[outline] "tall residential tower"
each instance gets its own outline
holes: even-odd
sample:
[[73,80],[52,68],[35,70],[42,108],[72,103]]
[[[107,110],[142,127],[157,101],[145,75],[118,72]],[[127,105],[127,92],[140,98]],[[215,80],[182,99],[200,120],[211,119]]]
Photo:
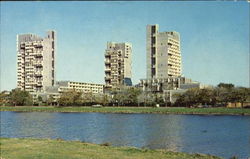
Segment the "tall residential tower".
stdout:
[[132,85],[131,78],[132,77],[131,66],[132,61],[131,58],[132,51],[132,47],[130,43],[122,43],[108,42],[107,44],[107,48],[105,52],[105,82],[107,87],[110,87],[118,85],[127,85],[131,86]]
[[56,36],[55,31],[48,31],[46,37],[42,38],[36,35],[32,34],[27,34],[17,35],[17,87],[21,89],[21,90],[25,90],[31,93],[43,92],[47,86],[53,86],[55,83],[55,64],[56,42]]
[[176,77],[181,76],[181,63],[180,42],[180,37],[179,33],[174,31],[168,32],[159,32],[159,25],[157,24],[155,25],[147,25],[146,45],[147,57],[147,79],[165,79],[171,77]]

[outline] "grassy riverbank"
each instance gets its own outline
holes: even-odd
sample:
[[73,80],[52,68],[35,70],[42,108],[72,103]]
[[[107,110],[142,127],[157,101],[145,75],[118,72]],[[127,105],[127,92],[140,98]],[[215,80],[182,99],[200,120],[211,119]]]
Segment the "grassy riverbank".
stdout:
[[173,152],[164,150],[157,150],[141,149],[129,147],[117,147],[100,145],[85,143],[78,141],[65,141],[61,140],[41,139],[27,139],[5,138],[0,138],[1,148],[1,159],[32,159],[36,158],[57,159],[80,159],[84,158],[91,159],[129,159],[156,159],[154,158],[161,159],[165,158],[172,159],[219,159],[218,157],[200,154],[190,154],[177,152]]
[[174,107],[163,107],[159,108],[147,107],[103,107],[99,108],[87,107],[61,107],[43,106],[37,107],[39,106],[15,106],[17,107],[11,106],[7,106],[9,107],[0,107],[0,111],[11,111],[32,112],[82,112],[91,112],[112,113],[152,113],[173,114],[206,114],[227,115],[250,115],[250,109],[242,108],[194,108]]

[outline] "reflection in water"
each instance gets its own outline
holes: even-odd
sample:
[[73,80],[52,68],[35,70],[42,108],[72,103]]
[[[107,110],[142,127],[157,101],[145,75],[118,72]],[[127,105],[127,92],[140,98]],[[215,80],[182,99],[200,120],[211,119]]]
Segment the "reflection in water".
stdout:
[[152,114],[114,114],[92,113],[57,113],[33,112],[27,113],[1,112],[1,137],[22,137],[45,138],[62,138],[66,140],[79,140],[87,142],[98,143],[98,144],[108,142],[115,146],[130,146],[143,147],[155,149],[167,149],[192,153],[207,153],[228,158],[235,155],[241,158],[245,158],[250,157],[250,116],[212,116],[190,115],[174,115]]

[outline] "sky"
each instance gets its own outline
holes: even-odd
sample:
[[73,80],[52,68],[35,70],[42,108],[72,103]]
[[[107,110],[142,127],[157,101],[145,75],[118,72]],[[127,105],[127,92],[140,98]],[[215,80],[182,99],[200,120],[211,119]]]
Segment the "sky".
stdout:
[[245,1],[238,2],[218,1],[207,2],[149,1],[143,2],[135,1],[125,2],[111,1],[81,2],[77,1],[47,2],[35,1],[33,2],[0,2],[1,6],[1,35],[0,47],[1,53],[0,58],[1,74],[1,91],[14,89],[16,87],[17,73],[17,65],[16,38],[17,34],[32,33],[45,38],[46,30],[55,30],[57,34],[56,71],[56,80],[66,80],[104,84],[104,54],[106,47],[108,41],[121,42],[128,42],[132,43],[132,78],[133,84],[139,83],[139,80],[146,78],[146,24],[159,24],[160,32],[169,31],[176,31],[180,33],[181,39],[182,69],[183,76],[205,84],[216,85],[221,82],[228,83],[232,83],[237,86],[249,87],[249,19],[249,4]]

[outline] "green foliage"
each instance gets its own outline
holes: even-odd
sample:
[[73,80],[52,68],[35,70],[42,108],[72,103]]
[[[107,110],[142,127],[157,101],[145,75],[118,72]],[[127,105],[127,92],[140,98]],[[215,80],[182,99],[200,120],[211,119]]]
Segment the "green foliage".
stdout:
[[111,100],[110,96],[106,95],[103,95],[100,100],[102,101],[99,103],[104,105],[104,106],[108,105],[111,101]]
[[230,83],[231,84],[223,83],[219,83],[217,86],[217,87],[222,88],[230,89],[234,88],[234,85]]
[[138,103],[138,97],[141,93],[141,90],[139,88],[123,86],[118,86],[120,87],[113,88],[111,91],[112,100],[111,101],[112,104],[115,105],[126,106],[124,105],[130,106],[139,104]]
[[33,100],[32,97],[29,92],[23,90],[17,89],[13,89],[10,93],[10,103],[16,106],[31,105],[33,104]]
[[58,101],[59,105],[62,106],[69,106],[76,105],[74,106],[81,105],[83,100],[82,95],[82,93],[80,92],[75,91],[77,90],[71,90],[67,92],[63,92],[60,97]]
[[49,97],[46,102],[47,102],[47,105],[52,105],[55,100],[53,96],[51,95],[49,95]]
[[177,99],[175,103],[176,106],[187,106],[187,107],[191,106],[208,105],[212,106],[219,105],[226,105],[226,103],[231,102],[246,102],[249,98],[250,94],[250,90],[249,88],[239,87],[235,88],[232,84],[219,84],[218,87],[212,89],[204,88],[206,89],[193,88],[188,90],[183,94],[181,94],[177,95]]
[[9,101],[9,95],[5,93],[7,92],[4,91],[0,93],[0,105],[8,105]]

